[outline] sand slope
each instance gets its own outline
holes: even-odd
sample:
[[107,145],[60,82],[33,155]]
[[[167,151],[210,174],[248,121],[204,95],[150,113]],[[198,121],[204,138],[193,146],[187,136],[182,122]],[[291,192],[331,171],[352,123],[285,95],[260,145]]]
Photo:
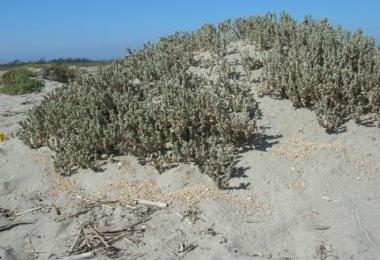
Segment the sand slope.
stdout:
[[[50,151],[46,148],[31,150],[13,135],[18,129],[17,121],[24,117],[24,112],[39,101],[49,91],[55,87],[59,87],[59,83],[47,81],[44,93],[13,97],[0,94],[0,130],[6,133],[7,139],[0,146],[0,227],[21,221],[30,221],[34,224],[22,224],[0,232],[0,259],[61,259],[68,255],[80,230],[90,223],[97,230],[115,230],[136,224],[136,228],[115,244],[120,250],[107,252],[121,255],[121,259],[338,259],[375,259],[380,256],[380,129],[373,126],[369,119],[366,126],[347,123],[342,133],[329,135],[319,126],[313,112],[303,109],[294,110],[289,101],[266,98],[258,98],[262,116],[258,123],[266,128],[262,138],[253,140],[252,147],[243,148],[239,154],[238,173],[231,181],[231,190],[218,191],[207,176],[201,175],[195,165],[181,165],[159,175],[152,167],[140,165],[134,157],[124,156],[109,160],[105,157],[102,171],[81,170],[71,177],[61,177],[54,172]],[[169,207],[161,209],[149,208],[142,206],[132,209],[127,205],[133,205],[135,198],[170,203]],[[97,251],[96,259],[106,259],[105,252]],[[40,207],[44,208],[16,216],[15,214]],[[84,209],[90,209],[85,213],[70,217]],[[13,214],[14,221],[7,218],[6,214]],[[256,71],[252,77],[260,77],[260,71]],[[230,54],[231,59],[239,59],[235,54]]]

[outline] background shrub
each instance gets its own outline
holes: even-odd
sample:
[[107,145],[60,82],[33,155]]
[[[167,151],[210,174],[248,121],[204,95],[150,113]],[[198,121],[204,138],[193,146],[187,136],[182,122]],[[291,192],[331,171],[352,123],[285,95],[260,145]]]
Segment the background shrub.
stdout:
[[45,66],[44,65],[42,72],[42,77],[45,79],[56,81],[63,83],[67,83],[75,78],[75,74],[76,76],[75,70],[71,69],[66,65],[58,64],[50,64]]
[[40,91],[43,86],[41,82],[30,77],[35,76],[26,68],[20,68],[18,69],[13,69],[5,72],[1,77],[0,81],[2,86],[0,86],[0,92],[10,95],[17,95],[26,94],[34,92]]

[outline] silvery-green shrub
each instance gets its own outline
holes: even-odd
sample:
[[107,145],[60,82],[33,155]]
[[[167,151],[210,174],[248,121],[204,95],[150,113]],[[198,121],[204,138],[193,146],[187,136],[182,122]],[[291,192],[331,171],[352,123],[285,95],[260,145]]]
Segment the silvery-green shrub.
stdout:
[[[250,138],[255,129],[255,116],[257,105],[248,86],[233,79],[233,70],[225,62],[215,81],[210,81],[190,72],[189,68],[194,62],[193,54],[197,47],[197,39],[193,34],[177,33],[171,36],[163,38],[156,44],[146,44],[144,48],[137,52],[130,51],[127,57],[108,66],[100,67],[96,73],[83,75],[66,86],[51,93],[37,106],[32,109],[21,124],[20,138],[32,147],[49,146],[55,153],[55,167],[65,174],[69,174],[78,167],[96,168],[99,154],[131,154],[161,170],[180,162],[192,162],[198,165],[203,172],[211,176],[219,187],[227,187],[229,179],[233,173],[237,146]],[[205,27],[204,30],[212,34],[204,36],[212,42],[213,27]]]

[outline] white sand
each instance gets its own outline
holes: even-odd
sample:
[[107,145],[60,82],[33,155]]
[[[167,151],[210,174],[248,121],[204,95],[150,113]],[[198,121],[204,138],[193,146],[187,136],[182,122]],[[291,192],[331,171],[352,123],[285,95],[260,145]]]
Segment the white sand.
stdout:
[[[0,146],[0,207],[20,212],[42,206],[46,208],[21,215],[14,220],[35,221],[34,224],[22,225],[0,232],[0,259],[59,259],[67,255],[81,227],[88,222],[94,223],[100,228],[123,227],[128,226],[134,213],[121,204],[103,205],[75,218],[59,222],[57,220],[78,210],[81,206],[97,200],[116,199],[129,204],[134,197],[171,203],[169,207],[152,213],[151,218],[145,225],[143,234],[138,238],[140,245],[133,245],[124,240],[117,243],[118,247],[124,250],[122,259],[179,259],[182,254],[183,259],[374,259],[380,255],[380,128],[368,126],[360,126],[350,122],[345,125],[347,129],[343,133],[329,135],[318,125],[314,113],[305,109],[294,110],[289,101],[272,99],[267,97],[258,99],[263,116],[258,123],[266,127],[265,139],[253,142],[257,149],[246,149],[241,151],[238,166],[242,170],[231,181],[232,190],[217,191],[208,176],[202,175],[194,165],[181,165],[160,175],[149,166],[141,166],[134,157],[123,156],[105,164],[101,173],[83,169],[71,177],[61,177],[54,173],[50,151],[46,148],[31,150],[13,135],[19,127],[16,122],[24,117],[24,112],[39,101],[44,94],[60,84],[48,81],[43,93],[12,97],[0,94],[0,131],[5,132],[7,139]],[[198,221],[190,217],[183,219],[184,212],[191,207],[200,211]],[[186,253],[186,248],[196,244],[196,248]],[[0,224],[10,223],[4,216]],[[254,73],[253,78],[260,75],[259,71]],[[97,256],[98,260],[106,256]],[[238,58],[232,54],[231,59]]]

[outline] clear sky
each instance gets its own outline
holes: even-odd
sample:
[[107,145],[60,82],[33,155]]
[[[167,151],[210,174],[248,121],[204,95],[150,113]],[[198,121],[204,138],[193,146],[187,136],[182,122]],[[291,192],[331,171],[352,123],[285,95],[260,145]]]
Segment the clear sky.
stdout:
[[373,35],[379,44],[380,40],[380,0],[231,0],[95,0],[0,0],[0,63],[8,62],[15,59],[28,60],[48,59],[64,57],[102,59],[118,58],[123,56],[127,47],[137,48],[147,41],[155,41],[160,37],[176,31],[194,30],[206,22],[218,22],[228,18],[261,14],[268,12],[278,12],[285,10],[298,20],[309,14],[316,18],[327,17],[335,25],[340,25],[349,30],[362,28],[366,34]]

